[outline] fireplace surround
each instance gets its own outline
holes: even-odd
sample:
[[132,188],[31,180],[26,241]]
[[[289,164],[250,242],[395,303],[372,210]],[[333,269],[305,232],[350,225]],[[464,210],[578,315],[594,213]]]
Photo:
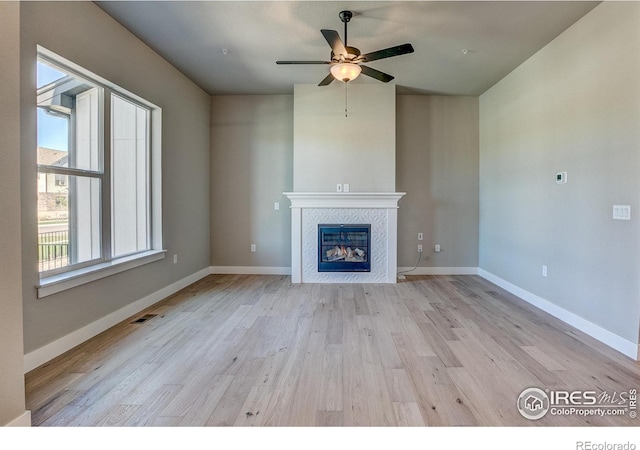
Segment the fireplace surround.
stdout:
[[[359,193],[285,192],[284,195],[291,201],[291,245],[292,283],[397,283],[397,214],[398,202],[405,193],[390,192],[372,193]],[[350,225],[369,224],[371,228],[370,241],[370,271],[345,272],[341,271],[322,272],[318,270],[318,228],[319,224],[339,224]]]

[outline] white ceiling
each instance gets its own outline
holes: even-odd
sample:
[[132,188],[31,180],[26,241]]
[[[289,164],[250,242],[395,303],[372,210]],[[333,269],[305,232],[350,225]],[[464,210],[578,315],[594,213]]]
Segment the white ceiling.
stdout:
[[[421,93],[459,95],[479,95],[548,43],[599,3],[576,1],[497,1],[412,1],[408,2],[378,1],[210,1],[191,2],[174,1],[108,1],[96,3],[104,10],[210,94],[291,94],[294,84],[319,83],[328,73],[329,65],[276,65],[275,60],[330,60],[330,48],[320,32],[322,28],[337,30],[343,39],[344,26],[338,16],[339,10],[351,10],[355,14],[348,27],[348,43],[365,53],[410,42],[415,49],[415,53],[367,63],[371,67],[393,75],[400,93]],[[353,83],[380,83],[362,75]]]

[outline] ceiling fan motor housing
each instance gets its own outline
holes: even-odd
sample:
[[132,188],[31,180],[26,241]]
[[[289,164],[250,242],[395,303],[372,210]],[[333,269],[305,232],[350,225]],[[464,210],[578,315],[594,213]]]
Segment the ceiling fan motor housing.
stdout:
[[[334,62],[340,62],[344,59],[344,61],[352,61],[359,57],[361,54],[360,50],[357,48],[348,46],[344,46],[347,51],[347,55],[342,55],[336,56],[333,52],[332,50],[331,55],[331,60]],[[344,58],[341,58],[340,57],[340,56],[344,56]]]

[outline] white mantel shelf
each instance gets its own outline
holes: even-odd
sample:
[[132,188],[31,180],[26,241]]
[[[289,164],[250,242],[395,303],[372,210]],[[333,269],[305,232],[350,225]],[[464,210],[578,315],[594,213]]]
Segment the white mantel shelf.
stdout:
[[284,192],[283,194],[291,201],[291,208],[367,208],[371,209],[380,208],[398,208],[397,203],[407,193],[401,192],[351,192],[347,193],[327,192]]
[[[406,194],[402,192],[350,192],[346,193],[322,192],[283,192],[291,203],[291,215],[292,283],[343,283],[347,282],[372,283],[395,283],[397,271],[397,217],[398,201]],[[317,268],[317,227],[319,223],[371,223],[373,256],[371,272],[348,272],[318,273]]]

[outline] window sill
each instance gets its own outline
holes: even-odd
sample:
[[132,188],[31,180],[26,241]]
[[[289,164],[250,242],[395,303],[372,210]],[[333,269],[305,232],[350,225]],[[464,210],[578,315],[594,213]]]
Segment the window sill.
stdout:
[[166,250],[152,250],[146,252],[87,267],[41,279],[39,285],[36,286],[38,299],[57,293],[128,270],[153,262],[166,258],[165,257]]

